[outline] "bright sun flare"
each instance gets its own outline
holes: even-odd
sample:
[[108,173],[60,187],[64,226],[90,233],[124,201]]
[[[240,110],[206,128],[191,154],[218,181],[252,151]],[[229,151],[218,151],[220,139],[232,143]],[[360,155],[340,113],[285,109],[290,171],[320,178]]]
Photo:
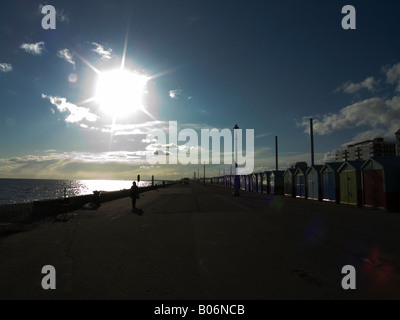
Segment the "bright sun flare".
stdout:
[[100,105],[103,112],[116,118],[125,116],[133,112],[143,108],[143,98],[147,82],[149,78],[143,75],[125,70],[121,69],[117,69],[109,72],[102,72],[99,76],[96,89],[95,99]]

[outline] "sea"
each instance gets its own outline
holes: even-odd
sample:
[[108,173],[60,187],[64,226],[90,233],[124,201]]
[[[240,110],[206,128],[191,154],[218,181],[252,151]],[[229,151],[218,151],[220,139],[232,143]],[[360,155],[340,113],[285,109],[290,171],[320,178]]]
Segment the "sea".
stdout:
[[[0,179],[0,205],[23,203],[47,199],[53,199],[76,196],[83,195],[93,194],[93,191],[116,191],[125,189],[129,189],[132,185],[132,180],[52,180],[30,179]],[[142,187],[151,185],[151,181],[140,181],[137,186]],[[156,181],[154,182],[160,185],[160,182]]]

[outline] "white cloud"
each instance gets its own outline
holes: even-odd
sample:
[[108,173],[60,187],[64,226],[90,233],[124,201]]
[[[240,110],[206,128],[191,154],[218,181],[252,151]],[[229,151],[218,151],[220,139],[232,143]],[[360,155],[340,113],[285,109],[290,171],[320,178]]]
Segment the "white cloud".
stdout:
[[359,83],[355,83],[351,82],[350,81],[346,82],[336,89],[335,92],[342,91],[349,94],[352,94],[357,92],[364,88],[367,89],[372,92],[375,91],[378,81],[373,77],[368,77],[363,81]]
[[63,59],[74,66],[74,70],[75,68],[75,61],[74,61],[70,52],[68,49],[64,49],[57,52],[57,56]]
[[64,9],[57,9],[57,11],[56,15],[57,21],[64,22],[62,23],[67,23],[68,25],[69,21],[69,16],[65,13]]
[[66,101],[66,98],[55,97],[42,94],[42,98],[47,98],[61,113],[70,113],[64,120],[68,123],[75,123],[80,122],[86,119],[88,121],[93,122],[97,120],[98,116],[90,112],[89,108],[79,107]]
[[392,140],[394,136],[394,132],[389,132],[383,129],[375,128],[377,129],[373,129],[362,132],[359,133],[354,136],[351,141],[345,142],[347,143],[342,144],[342,147],[346,147],[350,144],[358,143],[359,142],[368,140],[372,140],[375,138],[383,137],[392,138]]
[[255,139],[258,139],[263,138],[267,136],[271,135],[271,133],[264,133],[260,134],[256,136],[255,135]]
[[[324,115],[322,120],[314,119],[314,131],[316,134],[325,135],[339,131],[363,126],[364,127],[368,127],[374,131],[364,132],[365,136],[360,134],[355,138],[361,138],[374,135],[371,133],[378,132],[381,136],[384,131],[386,136],[392,136],[400,127],[400,96],[396,96],[391,99],[387,100],[377,97],[361,101],[348,106],[342,109],[337,113],[332,113]],[[305,132],[309,134],[309,119],[304,116],[301,126],[305,127]],[[375,131],[379,129],[381,131]]]
[[392,84],[397,84],[396,90],[399,92],[400,92],[400,63],[399,63],[395,65],[386,72],[386,77],[387,83]]
[[4,159],[0,159],[0,177],[41,178],[46,178],[51,177],[63,179],[124,179],[132,174],[132,169],[139,168],[139,166],[147,164],[144,151],[128,151],[98,152],[72,152],[58,153],[54,150],[45,150],[43,155],[29,155]]
[[0,72],[7,73],[7,72],[11,72],[13,69],[12,65],[7,63],[0,63]]
[[168,131],[168,122],[164,121],[150,121],[145,123],[135,124],[121,124],[109,125],[104,128],[101,132],[112,133],[116,136],[141,135],[146,135],[155,129],[160,129],[167,133]]
[[173,99],[178,99],[180,94],[182,93],[182,91],[179,87],[178,89],[172,90],[169,91],[169,97]]
[[28,53],[35,55],[41,55],[44,49],[44,47],[45,43],[42,41],[40,42],[34,43],[28,44],[30,43],[24,43],[19,47]]
[[93,42],[92,45],[93,45],[97,48],[90,50],[94,52],[95,52],[100,55],[102,60],[107,60],[111,59],[112,49],[110,48],[107,50],[105,50],[103,46],[97,43]]
[[328,152],[323,155],[323,159],[322,157],[318,162],[318,164],[324,164],[330,162],[335,162],[336,160],[336,155],[335,151],[331,152]]

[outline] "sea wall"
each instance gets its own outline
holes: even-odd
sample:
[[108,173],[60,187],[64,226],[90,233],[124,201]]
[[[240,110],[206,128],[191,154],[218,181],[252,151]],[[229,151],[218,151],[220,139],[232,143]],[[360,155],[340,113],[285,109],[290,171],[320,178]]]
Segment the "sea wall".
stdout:
[[[62,213],[64,213],[80,209],[87,203],[96,202],[96,197],[93,193],[92,195],[87,195],[71,197],[64,199],[61,198],[57,199],[44,200],[34,201],[33,204],[32,215],[36,218],[53,216]],[[130,189],[124,190],[108,192],[100,192],[99,202],[103,203],[123,198],[129,197]],[[170,184],[163,186],[162,185],[156,186],[151,186],[143,187],[139,188],[139,193],[141,193],[169,186]]]

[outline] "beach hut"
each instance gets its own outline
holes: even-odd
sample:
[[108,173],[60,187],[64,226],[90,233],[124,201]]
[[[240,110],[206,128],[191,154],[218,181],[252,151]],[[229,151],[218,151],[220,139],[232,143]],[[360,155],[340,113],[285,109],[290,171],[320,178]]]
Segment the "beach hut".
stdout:
[[339,176],[338,171],[339,167],[344,163],[340,162],[335,162],[333,163],[327,163],[322,167],[321,172],[322,194],[323,201],[329,201],[339,203],[340,196],[339,189],[340,184],[339,181]]
[[245,190],[247,191],[251,191],[251,175],[246,175],[246,183]]
[[362,200],[361,172],[361,167],[366,162],[362,161],[345,161],[338,170],[339,175],[340,187],[340,203],[345,204],[361,206]]
[[246,177],[245,175],[241,175],[240,178],[240,188],[241,190],[245,190],[246,181]]
[[261,193],[262,193],[262,173],[257,173],[258,177],[258,183],[257,188],[258,186],[258,192]]
[[234,188],[235,182],[235,175],[231,175],[230,178],[230,187],[233,188]]
[[294,175],[295,175],[296,193],[296,197],[299,198],[306,198],[306,172],[307,168],[304,168],[300,167],[298,168],[297,168]]
[[258,187],[258,174],[256,173],[254,173],[251,175],[252,179],[252,192],[256,192],[257,193],[259,192]]
[[271,172],[269,171],[264,171],[262,174],[262,183],[261,181],[262,188],[262,192],[265,193],[270,194],[270,176]]
[[230,187],[230,182],[231,180],[229,175],[226,175],[224,178],[224,184],[226,187]]
[[366,161],[361,168],[362,174],[362,202],[363,206],[382,208],[389,210],[400,210],[400,157],[375,157]]
[[294,174],[296,170],[294,169],[287,169],[284,174],[284,194],[288,196],[295,197],[296,194],[295,189],[295,178]]
[[322,189],[321,176],[320,172],[323,166],[321,165],[312,165],[307,169],[306,173],[307,185],[307,198],[309,199],[322,201]]
[[272,194],[279,195],[283,195],[284,193],[284,179],[283,175],[285,171],[272,171],[270,175],[270,188],[271,186],[270,193]]

